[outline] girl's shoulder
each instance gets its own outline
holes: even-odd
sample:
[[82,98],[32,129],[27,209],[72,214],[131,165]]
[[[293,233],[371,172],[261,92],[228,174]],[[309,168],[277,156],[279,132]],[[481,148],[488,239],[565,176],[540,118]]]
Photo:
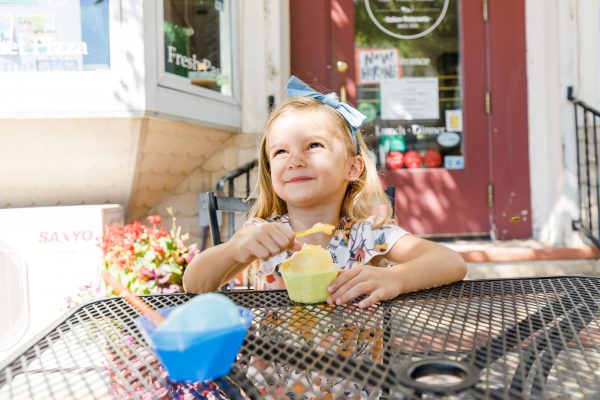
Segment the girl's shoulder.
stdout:
[[390,223],[384,224],[380,226],[374,225],[373,216],[363,221],[359,221],[353,220],[347,217],[343,217],[340,223],[339,230],[345,232],[357,232],[368,233],[377,235],[383,233],[394,233],[404,235],[409,233],[403,229],[396,224]]
[[375,226],[372,219],[368,219],[364,221],[358,221],[347,218],[343,218],[340,222],[340,225],[329,245],[329,249],[335,256],[337,264],[342,268],[351,268],[357,262],[367,263],[375,257],[383,255],[390,251],[396,242],[402,237],[409,233],[395,224],[386,224],[382,226]]
[[397,240],[409,233],[397,225],[389,223],[381,226],[374,225],[372,217],[363,221],[357,221],[346,218],[342,219],[337,237],[344,241],[361,246],[369,245],[378,246],[385,244],[385,248],[390,249]]

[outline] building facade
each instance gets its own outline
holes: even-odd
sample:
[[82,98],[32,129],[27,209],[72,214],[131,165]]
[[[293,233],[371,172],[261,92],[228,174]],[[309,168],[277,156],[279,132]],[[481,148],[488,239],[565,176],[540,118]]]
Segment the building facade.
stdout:
[[335,90],[369,116],[365,131],[386,185],[395,187],[399,223],[417,234],[444,236],[488,236],[501,239],[534,238],[556,244],[576,244],[581,239],[571,226],[578,213],[575,131],[572,106],[565,96],[568,85],[573,87],[577,97],[600,109],[600,5],[588,0],[445,0],[404,2],[376,0],[222,0],[102,1],[88,0],[42,1],[0,2],[0,171],[0,207],[122,203],[128,221],[153,213],[166,214],[166,207],[173,206],[183,229],[200,238],[198,193],[212,189],[220,176],[255,157],[256,147],[267,116],[270,95],[276,104],[283,96],[284,83],[292,72],[317,88]]
[[173,206],[183,230],[199,237],[197,193],[212,189],[218,178],[254,156],[254,150],[267,114],[269,94],[279,98],[283,84],[289,73],[289,52],[285,33],[287,4],[280,2],[217,0],[196,1],[178,0],[153,1],[83,0],[0,2],[0,169],[0,208],[116,203],[123,205],[127,221],[155,213],[166,215],[166,206]]
[[[500,239],[519,239],[534,238],[551,243],[571,244],[580,242],[571,222],[578,218],[576,148],[573,106],[567,99],[567,87],[574,87],[579,98],[598,107],[599,32],[597,23],[600,12],[597,2],[516,0],[508,2],[489,0],[472,2],[452,0],[402,2],[373,0],[334,0],[328,1],[291,1],[292,71],[317,86],[332,88],[344,94],[369,117],[364,128],[382,173],[383,184],[395,187],[399,223],[410,231],[423,235],[450,236],[488,236]],[[321,21],[314,30],[309,29],[314,20]]]

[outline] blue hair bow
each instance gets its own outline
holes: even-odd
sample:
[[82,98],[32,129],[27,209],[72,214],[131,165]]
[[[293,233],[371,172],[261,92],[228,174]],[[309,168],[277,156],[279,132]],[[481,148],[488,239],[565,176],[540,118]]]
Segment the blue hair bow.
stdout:
[[341,114],[350,126],[353,140],[355,145],[356,154],[360,153],[357,140],[356,131],[367,117],[356,109],[346,103],[340,102],[336,93],[329,93],[325,95],[316,91],[295,76],[293,74],[287,82],[286,89],[289,96],[308,96],[313,98],[326,105],[330,106]]

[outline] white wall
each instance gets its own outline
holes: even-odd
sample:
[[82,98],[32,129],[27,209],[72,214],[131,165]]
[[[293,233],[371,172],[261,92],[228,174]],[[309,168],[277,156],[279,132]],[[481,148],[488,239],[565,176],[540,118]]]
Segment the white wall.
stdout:
[[289,1],[273,0],[245,0],[240,3],[240,39],[240,60],[242,80],[241,99],[242,113],[241,124],[243,133],[259,133],[263,132],[268,112],[267,99],[269,95],[274,95],[276,104],[280,102],[283,92],[283,87],[289,77],[290,69],[289,18]]
[[571,222],[578,217],[578,200],[575,131],[572,105],[566,98],[567,86],[574,86],[576,96],[591,104],[598,105],[600,100],[600,78],[598,73],[600,65],[600,30],[599,25],[600,7],[596,1],[586,0],[526,0],[526,11],[529,138],[533,223],[533,234],[536,239],[556,244],[581,244],[579,235],[571,230]]
[[[237,70],[233,79],[239,84],[231,99],[222,99],[214,92],[198,95],[162,85],[160,72],[162,25],[162,2],[135,0],[131,1],[111,1],[111,71],[0,73],[0,145],[0,164],[6,173],[0,176],[0,193],[10,193],[0,199],[0,207],[116,202],[136,215],[161,201],[167,204],[173,186],[179,184],[172,176],[152,174],[170,166],[179,173],[206,170],[212,183],[194,184],[191,191],[208,190],[226,172],[256,157],[256,148],[267,117],[267,97],[272,94],[280,102],[289,73],[289,9],[287,0],[232,0],[234,35],[232,49]],[[152,135],[163,135],[160,157],[144,148]],[[239,139],[240,145],[221,148],[221,140],[237,143],[231,134],[242,131],[242,101],[244,105],[243,132],[250,133]],[[178,144],[190,140],[189,149]],[[204,139],[201,153],[196,144]],[[143,115],[158,115],[163,118],[147,118]],[[165,178],[170,185],[159,185]],[[147,176],[151,184],[143,186]],[[192,158],[198,165],[188,165]]]
[[575,29],[575,34],[577,39],[576,58],[576,62],[577,74],[574,87],[576,96],[598,110],[600,110],[600,3],[596,0],[580,0],[575,2],[574,9],[577,22]]

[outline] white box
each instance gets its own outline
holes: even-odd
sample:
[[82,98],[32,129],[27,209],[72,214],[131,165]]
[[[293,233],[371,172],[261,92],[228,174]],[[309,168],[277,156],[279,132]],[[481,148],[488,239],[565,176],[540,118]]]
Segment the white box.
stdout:
[[0,209],[0,363],[21,345],[53,322],[67,310],[66,298],[78,292],[81,287],[87,284],[98,285],[100,279],[98,272],[102,262],[102,251],[98,244],[103,234],[104,227],[123,222],[123,211],[120,205],[87,205],[77,206],[43,207],[11,209]]

